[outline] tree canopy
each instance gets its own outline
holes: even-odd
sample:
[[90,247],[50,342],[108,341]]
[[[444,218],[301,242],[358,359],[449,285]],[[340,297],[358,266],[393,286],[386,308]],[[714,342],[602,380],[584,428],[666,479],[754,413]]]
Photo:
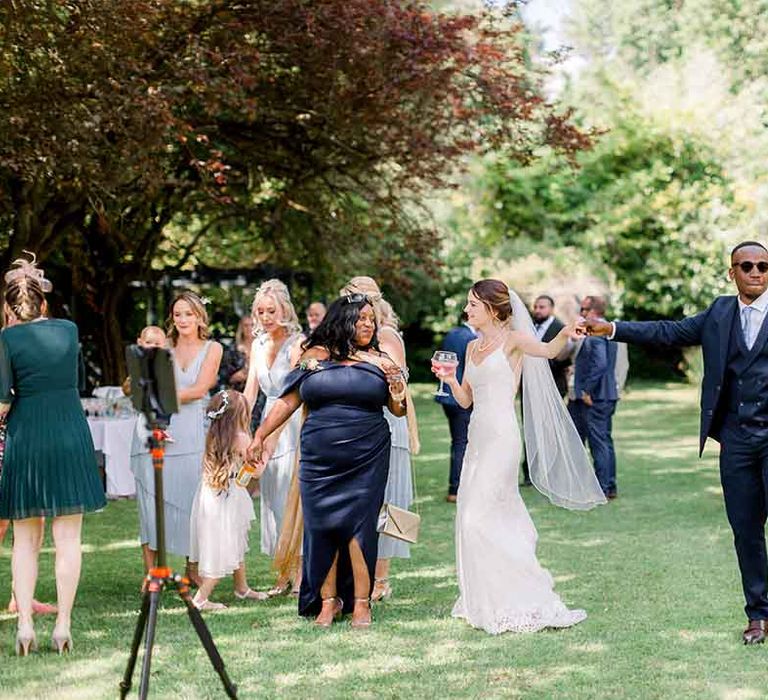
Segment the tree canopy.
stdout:
[[586,146],[590,140],[542,97],[537,75],[527,67],[518,39],[519,27],[489,15],[440,14],[418,0],[271,0],[191,2],[180,0],[15,0],[0,7],[0,99],[3,127],[0,131],[0,231],[5,238],[4,264],[28,247],[73,274],[72,294],[94,312],[93,337],[105,338],[102,361],[113,380],[121,370],[119,311],[131,279],[149,279],[158,265],[182,266],[198,260],[247,266],[263,260],[312,270],[329,285],[364,267],[387,281],[407,283],[415,270],[434,274],[438,267],[438,231],[417,205],[423,192],[445,185],[463,156],[502,146],[520,160],[528,160],[542,144],[567,153]]

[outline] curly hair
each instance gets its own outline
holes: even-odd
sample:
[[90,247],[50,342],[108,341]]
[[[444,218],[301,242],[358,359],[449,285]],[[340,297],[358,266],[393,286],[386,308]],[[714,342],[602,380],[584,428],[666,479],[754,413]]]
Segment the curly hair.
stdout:
[[244,395],[234,390],[229,389],[218,392],[209,402],[206,410],[210,413],[219,411],[227,400],[229,404],[222,414],[212,419],[207,435],[203,460],[203,479],[205,484],[212,489],[219,492],[227,489],[231,472],[239,467],[238,461],[239,455],[234,448],[238,432],[249,434],[250,414],[248,403]]
[[373,348],[378,351],[379,347],[377,338],[378,326],[374,318],[374,331],[371,342],[366,348],[360,348],[355,344],[356,330],[356,324],[364,307],[369,306],[373,308],[370,300],[365,295],[349,295],[338,298],[331,303],[324,318],[301,347],[305,351],[313,347],[322,347],[327,349],[331,360],[342,361],[347,359],[358,349],[366,350]]

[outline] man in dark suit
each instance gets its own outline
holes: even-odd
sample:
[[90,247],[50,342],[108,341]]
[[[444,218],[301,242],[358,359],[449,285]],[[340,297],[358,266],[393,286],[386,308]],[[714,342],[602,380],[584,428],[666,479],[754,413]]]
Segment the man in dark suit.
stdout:
[[[452,396],[450,387],[445,385],[445,390],[450,396],[438,396],[434,399],[440,403],[448,420],[451,439],[451,450],[448,494],[445,499],[455,504],[459,485],[461,470],[468,439],[468,429],[471,412],[471,407],[467,409],[461,407]],[[457,380],[461,382],[465,368],[466,349],[470,341],[476,338],[475,332],[466,322],[466,314],[462,312],[460,325],[453,328],[446,334],[440,349],[446,351],[451,351],[457,354],[459,362],[456,373]]]
[[[554,315],[555,303],[551,296],[544,294],[536,298],[533,305],[531,314],[537,339],[543,342],[550,342],[564,326],[563,322]],[[567,370],[571,363],[570,354],[572,346],[570,340],[562,356],[548,361],[559,393],[563,398],[567,393]],[[524,446],[522,467],[524,487],[531,485],[528,465]]]
[[736,246],[731,253],[730,279],[735,282],[739,295],[718,297],[708,309],[694,316],[677,321],[623,322],[587,321],[588,330],[592,335],[607,336],[613,340],[654,345],[702,347],[704,367],[701,396],[700,456],[707,437],[711,437],[720,443],[720,473],[727,516],[734,535],[734,542],[741,574],[748,625],[741,636],[745,644],[761,643],[765,640],[768,615],[768,559],[766,554],[765,531],[768,483],[768,345],[768,323],[764,323],[768,305],[768,251],[761,243],[746,241]]
[[[617,495],[616,472],[616,459],[612,436],[612,421],[618,398],[616,378],[616,345],[598,337],[587,337],[583,342],[574,362],[574,399],[568,402],[569,411],[582,440],[588,443],[593,460],[595,472],[602,489],[608,499],[614,499]],[[605,312],[605,299],[597,296],[586,296],[582,302],[580,312],[585,319],[596,321],[602,320]]]

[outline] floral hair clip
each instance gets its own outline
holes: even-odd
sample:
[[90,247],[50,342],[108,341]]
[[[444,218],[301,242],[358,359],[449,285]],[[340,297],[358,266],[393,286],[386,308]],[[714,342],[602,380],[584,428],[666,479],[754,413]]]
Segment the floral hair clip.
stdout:
[[45,278],[43,270],[36,267],[36,255],[32,252],[25,250],[22,252],[32,257],[31,262],[22,258],[14,260],[12,264],[16,266],[16,269],[12,269],[5,273],[4,278],[6,285],[14,280],[24,278],[31,278],[36,280],[44,293],[48,293],[52,291],[53,287],[50,281]]
[[214,420],[220,417],[225,413],[229,406],[229,398],[227,390],[223,390],[218,393],[222,398],[222,403],[220,407],[215,410],[211,410],[206,413],[206,417],[211,420]]

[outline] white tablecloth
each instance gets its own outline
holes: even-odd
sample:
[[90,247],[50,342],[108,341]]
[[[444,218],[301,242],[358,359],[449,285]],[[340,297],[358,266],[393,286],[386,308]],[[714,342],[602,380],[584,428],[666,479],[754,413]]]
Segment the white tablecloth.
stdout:
[[137,420],[135,416],[117,418],[97,418],[89,417],[88,422],[95,448],[105,453],[106,489],[107,497],[135,496],[134,476],[130,468],[131,448],[134,430]]

